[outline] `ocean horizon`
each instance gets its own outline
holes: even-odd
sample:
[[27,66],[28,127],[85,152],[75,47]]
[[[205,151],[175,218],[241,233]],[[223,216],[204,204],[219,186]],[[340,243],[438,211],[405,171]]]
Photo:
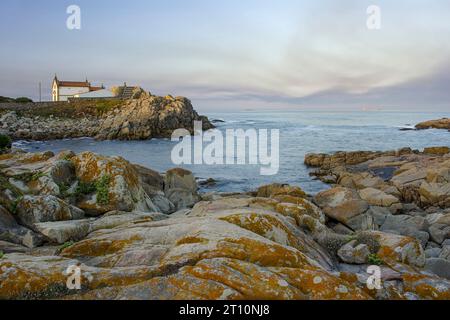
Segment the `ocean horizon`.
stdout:
[[259,165],[176,165],[171,162],[171,152],[176,143],[166,139],[153,139],[145,141],[97,141],[91,138],[85,138],[44,141],[18,141],[13,144],[29,152],[71,150],[77,153],[87,151],[112,156],[120,156],[131,162],[162,172],[175,167],[182,167],[191,171],[200,181],[211,178],[217,181],[215,185],[201,186],[201,191],[237,192],[252,191],[262,185],[275,182],[286,183],[299,186],[309,193],[314,194],[330,187],[310,176],[311,169],[304,166],[304,158],[307,153],[332,153],[338,151],[385,151],[408,147],[416,150],[431,146],[450,146],[449,133],[445,130],[399,130],[413,128],[415,124],[425,120],[450,117],[450,113],[440,112],[358,111],[283,111],[279,112],[261,111],[245,111],[243,112],[210,112],[205,114],[211,120],[220,120],[215,122],[218,130],[235,129],[280,129],[280,165],[278,174],[271,176],[260,176]]

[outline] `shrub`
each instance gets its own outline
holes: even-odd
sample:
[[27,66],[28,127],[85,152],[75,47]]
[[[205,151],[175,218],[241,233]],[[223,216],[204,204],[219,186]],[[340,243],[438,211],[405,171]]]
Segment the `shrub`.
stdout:
[[91,193],[96,192],[97,198],[97,203],[104,205],[109,204],[109,192],[110,176],[106,175],[100,178],[94,182],[84,182],[80,180],[75,192],[75,196],[86,195]]
[[101,115],[108,112],[109,111],[114,109],[120,105],[121,103],[122,105],[122,101],[118,100],[100,100],[95,103],[95,108],[96,106],[97,113]]
[[76,192],[76,195],[86,195],[92,193],[96,191],[95,183],[79,181],[78,185],[75,192]]
[[376,254],[370,254],[368,258],[368,263],[372,265],[377,265],[379,266],[384,264],[384,261]]
[[20,196],[12,202],[10,210],[12,214],[16,214],[17,212],[17,208],[19,204],[23,199],[23,196]]
[[14,102],[14,99],[8,97],[0,96],[0,103],[10,103]]
[[0,134],[0,150],[2,151],[6,149],[10,149],[12,145],[12,141],[10,137],[6,135],[2,134]]
[[96,181],[95,185],[97,193],[97,203],[105,205],[109,203],[109,191],[110,177],[106,175],[100,178],[100,179]]
[[31,103],[34,101],[26,97],[20,97],[16,99],[15,98],[15,102],[20,103]]
[[72,241],[67,241],[69,242],[65,242],[62,246],[61,244],[60,251],[61,251],[74,245],[74,242]]

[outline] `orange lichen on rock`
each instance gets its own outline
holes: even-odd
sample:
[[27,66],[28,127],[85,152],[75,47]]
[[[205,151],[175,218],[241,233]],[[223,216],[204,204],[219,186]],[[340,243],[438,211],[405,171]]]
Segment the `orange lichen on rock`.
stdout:
[[241,213],[239,214],[231,215],[220,218],[222,220],[237,225],[242,228],[246,229],[263,237],[281,244],[291,246],[300,250],[303,249],[296,237],[287,225],[275,216],[267,214],[247,213]]
[[337,277],[317,268],[304,268],[300,269],[288,268],[270,268],[270,270],[277,273],[281,276],[291,285],[297,288],[310,299],[315,300],[365,300],[370,299],[370,296],[354,285],[346,279]]
[[260,187],[257,192],[257,196],[260,197],[264,197],[268,198],[277,196],[282,195],[288,195],[296,197],[306,197],[306,194],[301,188],[293,186],[280,184],[274,183],[276,184],[272,184]]
[[405,274],[402,276],[404,285],[404,291],[413,293],[417,295],[420,299],[431,300],[450,300],[450,282],[444,282],[439,278],[422,275],[414,274]]
[[116,253],[122,250],[127,246],[132,244],[143,239],[140,236],[136,235],[126,239],[116,239],[112,240],[108,239],[94,239],[96,240],[87,239],[79,242],[70,247],[65,249],[61,252],[61,256],[66,257],[74,258],[75,257],[96,257]]

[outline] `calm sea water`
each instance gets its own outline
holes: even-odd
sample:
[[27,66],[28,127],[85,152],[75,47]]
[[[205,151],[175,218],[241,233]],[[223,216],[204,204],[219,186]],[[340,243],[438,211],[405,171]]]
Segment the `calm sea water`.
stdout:
[[[429,146],[450,146],[450,133],[445,130],[399,131],[403,127],[412,126],[421,121],[446,117],[450,117],[450,113],[369,112],[312,112],[298,111],[294,112],[260,112],[214,113],[205,114],[212,119],[220,119],[226,122],[216,124],[221,131],[230,128],[280,129],[280,172],[274,176],[260,176],[258,166],[222,165],[218,166],[198,165],[188,165],[184,168],[191,170],[199,178],[214,178],[219,182],[210,190],[225,191],[245,191],[252,190],[265,183],[282,182],[300,186],[310,193],[315,193],[327,187],[320,182],[313,180],[303,162],[305,154],[311,152],[333,152],[341,150],[387,150],[408,147],[420,149]],[[173,167],[170,156],[174,143],[167,139],[161,139],[145,141],[97,141],[85,138],[81,139],[38,142],[20,141],[14,144],[29,151],[43,151],[50,150],[56,152],[69,149],[75,152],[90,151],[107,155],[119,155],[134,163],[140,164],[162,172]],[[203,191],[209,191],[206,187]]]

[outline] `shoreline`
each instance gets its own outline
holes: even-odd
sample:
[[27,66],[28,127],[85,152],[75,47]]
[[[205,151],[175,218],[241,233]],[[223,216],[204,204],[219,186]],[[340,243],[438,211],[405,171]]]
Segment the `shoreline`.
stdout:
[[[34,284],[32,291],[14,273],[0,274],[4,286],[0,288],[0,299],[29,298],[114,299],[120,297],[134,298],[131,292],[136,290],[147,299],[201,298],[196,293],[201,286],[206,299],[216,299],[226,291],[228,298],[258,299],[283,295],[283,299],[391,299],[395,298],[450,299],[449,251],[450,225],[450,190],[445,191],[450,167],[450,147],[433,147],[425,153],[406,148],[389,152],[343,152],[332,154],[309,154],[305,159],[306,163],[317,168],[318,177],[333,177],[330,189],[308,196],[300,187],[274,183],[262,186],[250,192],[201,194],[193,173],[183,169],[172,169],[162,175],[148,168],[132,164],[121,157],[107,157],[90,152],[26,153],[15,151],[0,156],[2,182],[0,196],[0,248],[2,255],[0,266],[8,265],[11,270],[22,270]],[[83,261],[83,270],[92,274],[92,279],[84,281],[85,291],[69,295],[64,289],[48,291],[65,279],[58,276],[70,260]],[[358,281],[369,264],[376,264],[396,280],[385,280],[383,295],[364,289],[366,283]],[[254,280],[240,283],[246,293],[232,290],[228,273],[209,274],[210,267],[219,271],[230,268],[239,273],[245,268]],[[292,275],[287,270],[295,270],[295,275],[317,279],[313,284],[300,279],[287,286],[283,285]],[[173,292],[170,286],[192,276],[193,287],[181,287]],[[265,275],[274,278],[273,285],[259,289],[254,286],[263,285]],[[145,288],[159,286],[164,291],[152,292]],[[221,289],[207,285],[213,278]],[[323,281],[334,285],[325,288],[319,284]],[[164,268],[172,268],[174,272],[166,273]],[[429,288],[427,292],[421,291],[421,285]],[[98,289],[98,280],[105,285]],[[39,282],[35,277],[48,279]]]

